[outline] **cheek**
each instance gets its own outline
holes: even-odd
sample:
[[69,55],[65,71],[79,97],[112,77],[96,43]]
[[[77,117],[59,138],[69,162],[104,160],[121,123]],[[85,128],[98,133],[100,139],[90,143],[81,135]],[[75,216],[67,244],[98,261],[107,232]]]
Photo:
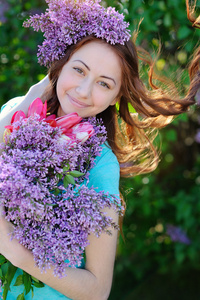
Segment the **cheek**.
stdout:
[[93,103],[94,103],[96,107],[108,107],[115,98],[113,93],[109,93],[108,91],[104,91],[104,89],[102,92],[102,88],[97,87],[94,91],[93,96]]
[[56,89],[57,94],[58,98],[63,96],[65,95],[67,90],[69,89],[70,83],[66,78],[65,76],[65,78],[62,76],[63,77],[59,77],[57,82]]
[[95,97],[94,103],[96,107],[101,108],[106,108],[109,104],[108,100],[103,97],[102,98],[99,94],[99,97]]
[[66,92],[76,87],[77,85],[77,78],[72,74],[69,72],[64,72],[66,73],[62,73],[60,77],[58,78],[57,85],[57,94],[60,93],[62,95],[66,94]]
[[56,88],[57,95],[59,95],[62,89],[63,84],[62,83],[62,77],[59,77],[57,81]]
[[95,105],[98,111],[101,112],[107,109],[110,105],[110,99],[99,99],[101,100],[97,102],[99,103],[95,103],[97,104]]

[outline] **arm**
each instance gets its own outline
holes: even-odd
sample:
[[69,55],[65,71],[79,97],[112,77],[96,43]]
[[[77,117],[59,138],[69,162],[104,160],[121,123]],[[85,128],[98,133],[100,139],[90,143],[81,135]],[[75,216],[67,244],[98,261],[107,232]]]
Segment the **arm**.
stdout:
[[26,95],[20,99],[20,101],[12,108],[10,108],[8,104],[7,108],[6,106],[0,115],[0,125],[1,123],[0,130],[0,144],[3,140],[4,126],[9,125],[11,120],[12,116],[16,111],[21,110],[25,112],[25,114],[27,113],[29,105],[31,104],[33,100],[42,95],[49,82],[48,76],[46,76],[43,80],[36,84],[31,87]]
[[[111,286],[116,247],[117,237],[118,234],[116,230],[112,231],[112,236],[103,233],[99,238],[91,235],[89,240],[90,244],[86,249],[86,269],[81,269],[67,268],[66,271],[67,276],[61,279],[53,275],[53,271],[48,269],[46,273],[42,273],[36,266],[32,254],[15,240],[11,241],[8,235],[10,224],[1,217],[0,222],[0,253],[1,253],[16,266],[24,270],[28,273],[70,298],[76,300],[102,300],[108,298]],[[114,211],[109,210],[109,214],[117,223],[118,217]],[[10,249],[16,249],[13,251]]]
[[[47,272],[42,274],[40,270],[35,265],[32,254],[15,240],[10,241],[10,240],[5,231],[4,225],[6,220],[2,219],[0,222],[0,252],[4,255],[16,266],[22,269],[68,297],[76,300],[93,299],[91,300],[107,299],[110,292],[113,270],[118,233],[116,230],[112,230],[112,235],[110,236],[103,234],[98,238],[91,235],[89,239],[90,245],[86,249],[86,266],[85,270],[81,269],[77,269],[67,268],[66,271],[67,276],[61,279],[54,277],[53,270],[47,270]],[[107,191],[111,194],[118,194],[119,180],[119,165],[116,158],[109,147],[103,147],[101,156],[97,158],[96,165],[90,172],[89,183],[95,187],[99,187],[99,189]],[[115,211],[109,209],[108,212],[114,222],[118,223],[118,216]],[[101,185],[99,179],[99,178],[101,178]]]

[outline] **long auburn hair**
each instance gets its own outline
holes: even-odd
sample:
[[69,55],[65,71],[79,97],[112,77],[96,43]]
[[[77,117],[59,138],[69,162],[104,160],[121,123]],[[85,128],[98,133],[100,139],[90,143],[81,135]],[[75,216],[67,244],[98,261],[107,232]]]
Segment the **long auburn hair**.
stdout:
[[[200,87],[200,47],[198,47],[194,53],[193,58],[191,62],[189,67],[189,71],[191,82],[190,88],[192,88],[194,86],[196,86],[198,90]],[[191,4],[189,0],[186,0],[186,4],[187,14],[188,19],[192,24],[193,27],[200,29],[200,14],[197,18],[195,15],[196,0],[191,2],[193,3]]]
[[[97,117],[102,118],[107,130],[108,142],[112,150],[117,157],[120,164],[121,176],[128,177],[138,174],[151,172],[157,167],[159,160],[159,154],[153,142],[157,134],[157,129],[164,127],[172,121],[174,116],[187,111],[190,105],[195,103],[194,97],[195,97],[197,90],[195,82],[196,78],[196,71],[193,69],[191,77],[192,82],[188,93],[184,99],[180,99],[167,89],[168,92],[155,85],[153,78],[156,79],[154,71],[154,63],[149,54],[144,50],[135,46],[131,39],[123,45],[109,45],[120,58],[122,77],[122,84],[119,95],[119,101],[116,108],[115,106],[110,106],[104,111],[100,113]],[[56,86],[59,75],[64,65],[76,51],[86,44],[93,41],[106,42],[102,39],[98,39],[92,36],[87,36],[76,44],[69,47],[66,52],[65,56],[61,59],[53,63],[49,71],[50,86],[46,90],[42,97],[48,101],[48,112],[57,114],[59,103],[56,92]],[[139,74],[139,59],[150,65],[149,81],[152,90],[148,90],[142,81]],[[130,113],[130,106],[135,109],[135,113]],[[166,80],[159,79],[162,83]]]

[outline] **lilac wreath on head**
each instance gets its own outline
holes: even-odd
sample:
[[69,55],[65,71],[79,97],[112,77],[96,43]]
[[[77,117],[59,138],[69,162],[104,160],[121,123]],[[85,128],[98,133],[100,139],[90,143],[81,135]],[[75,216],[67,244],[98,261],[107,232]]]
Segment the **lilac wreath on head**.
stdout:
[[64,56],[66,50],[69,45],[76,44],[79,40],[88,35],[93,35],[98,38],[104,39],[111,44],[122,44],[130,39],[130,30],[128,29],[129,23],[124,21],[124,16],[111,7],[105,8],[98,3],[102,0],[88,0],[84,1],[80,0],[45,0],[48,4],[48,8],[44,14],[31,16],[30,19],[24,22],[23,26],[28,27],[32,26],[35,31],[41,30],[44,34],[45,39],[42,44],[38,46],[38,60],[41,65],[50,66],[53,61],[58,60]]

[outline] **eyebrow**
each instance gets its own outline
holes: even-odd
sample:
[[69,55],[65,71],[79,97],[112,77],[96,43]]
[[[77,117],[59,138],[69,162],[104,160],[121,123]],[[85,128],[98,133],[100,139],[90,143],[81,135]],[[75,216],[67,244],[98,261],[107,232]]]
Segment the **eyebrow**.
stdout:
[[111,80],[113,81],[116,86],[116,81],[112,78],[107,76],[100,76],[100,77]]
[[[116,82],[112,77],[104,76],[103,75],[101,76],[100,77],[111,80],[113,81],[116,86]],[[74,63],[76,61],[81,62],[90,72],[90,70],[89,66],[85,64],[82,60],[74,60]]]
[[74,63],[76,61],[80,62],[90,71],[89,65],[88,67],[83,61],[79,60],[74,60]]

